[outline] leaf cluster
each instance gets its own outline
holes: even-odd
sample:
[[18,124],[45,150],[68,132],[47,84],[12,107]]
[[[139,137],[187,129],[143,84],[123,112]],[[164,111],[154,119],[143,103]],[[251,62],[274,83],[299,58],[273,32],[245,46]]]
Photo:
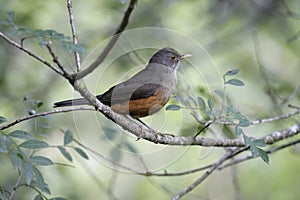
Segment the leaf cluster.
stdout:
[[[231,125],[235,126],[235,131],[236,137],[242,135],[245,143],[248,147],[254,157],[260,156],[264,162],[268,163],[269,159],[267,153],[259,147],[264,147],[266,144],[261,140],[253,140],[248,136],[244,133],[243,129],[250,126],[250,122],[245,115],[244,115],[233,106],[227,99],[227,94],[226,90],[228,85],[240,87],[245,85],[243,81],[239,79],[235,78],[231,78],[239,73],[239,69],[232,69],[223,74],[223,90],[215,90],[214,92],[221,101],[213,101],[212,96],[208,97],[206,101],[201,97],[199,96],[194,99],[190,96],[186,99],[193,103],[187,103],[183,98],[177,97],[173,97],[178,104],[172,104],[167,106],[166,110],[176,111],[184,109],[203,111],[198,113],[202,115],[203,119],[207,119],[207,121],[217,122]],[[202,130],[204,123],[198,121],[200,130]]]
[[[14,130],[7,134],[1,131],[0,134],[0,161],[5,157],[9,158],[13,168],[19,175],[20,181],[17,185],[13,190],[17,190],[20,186],[24,185],[34,189],[38,193],[34,199],[47,199],[45,194],[52,194],[49,187],[45,180],[42,171],[38,168],[46,166],[52,166],[56,163],[49,158],[43,155],[39,155],[40,150],[47,148],[57,148],[65,158],[71,162],[73,160],[71,155],[67,148],[73,149],[77,154],[86,159],[89,159],[87,154],[80,148],[76,146],[69,146],[74,141],[73,134],[70,130],[65,131],[64,138],[64,145],[58,146],[53,146],[49,145],[46,141],[39,139],[40,135],[35,135],[23,130]],[[9,196],[13,193],[9,192],[0,192],[1,199],[9,199]],[[6,117],[0,116],[0,123],[3,123],[7,121]],[[64,199],[59,197],[54,199]]]
[[12,34],[16,36],[20,39],[22,46],[26,39],[33,38],[37,39],[39,45],[43,48],[50,42],[53,41],[58,41],[61,47],[70,53],[76,52],[82,55],[86,54],[85,48],[78,44],[76,44],[72,41],[71,41],[70,37],[66,36],[62,33],[58,33],[57,31],[50,29],[46,30],[42,30],[38,29],[33,31],[28,28],[24,27],[21,27],[15,24],[14,21],[16,16],[14,11],[8,11],[7,14],[7,19],[4,19],[0,21],[0,25],[3,25],[9,27]]

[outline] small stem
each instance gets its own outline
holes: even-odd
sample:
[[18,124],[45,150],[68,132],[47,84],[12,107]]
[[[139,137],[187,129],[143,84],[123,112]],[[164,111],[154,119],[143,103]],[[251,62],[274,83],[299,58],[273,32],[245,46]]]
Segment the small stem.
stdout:
[[[76,30],[75,22],[73,13],[72,0],[67,0],[67,6],[69,15],[69,19],[72,35],[73,42],[74,44],[78,44],[78,36]],[[75,51],[74,54],[76,63],[77,73],[80,69],[80,58],[79,53]]]
[[76,78],[79,79],[80,79],[91,73],[93,71],[103,62],[113,47],[116,43],[122,32],[123,32],[127,25],[129,21],[130,16],[135,6],[137,0],[131,0],[127,9],[124,14],[123,18],[119,26],[102,52],[94,62],[89,66],[83,70],[78,73]]
[[54,66],[45,60],[29,50],[29,49],[26,48],[16,42],[12,40],[1,32],[0,33],[0,37],[7,41],[10,44],[14,46],[30,56],[31,57],[35,58],[35,59],[44,64],[50,68],[58,74],[61,75],[63,75],[63,72],[62,72],[54,67]]
[[181,198],[185,195],[191,191],[201,183],[219,167],[232,153],[233,152],[228,152],[220,159],[209,168],[202,176],[193,183],[187,187],[182,191],[176,195],[176,196],[171,199],[173,200],[177,200]]
[[14,195],[16,191],[20,185],[20,183],[22,179],[22,173],[18,168],[18,171],[19,175],[14,187],[11,193],[10,194],[9,199],[7,200],[12,200]]

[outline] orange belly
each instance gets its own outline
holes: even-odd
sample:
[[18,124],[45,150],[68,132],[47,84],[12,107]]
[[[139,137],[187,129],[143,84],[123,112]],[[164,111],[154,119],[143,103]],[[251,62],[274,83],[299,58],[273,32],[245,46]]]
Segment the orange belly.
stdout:
[[155,95],[146,98],[142,98],[140,99],[127,101],[120,103],[113,104],[111,107],[114,111],[120,114],[126,115],[128,114],[134,118],[139,118],[148,116],[153,114],[159,111],[168,101],[170,97],[170,91],[165,88],[160,88],[153,94]]

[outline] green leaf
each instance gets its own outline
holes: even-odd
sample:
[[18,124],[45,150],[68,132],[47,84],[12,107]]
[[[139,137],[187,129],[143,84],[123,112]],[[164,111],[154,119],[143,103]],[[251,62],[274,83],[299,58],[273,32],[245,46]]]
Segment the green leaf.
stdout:
[[33,140],[28,140],[20,144],[19,147],[31,149],[39,149],[49,147],[48,143],[44,142],[44,141],[32,139]]
[[39,121],[38,126],[44,129],[49,129],[52,127],[48,124],[46,123],[42,123],[40,122]]
[[208,98],[207,103],[211,111],[212,109],[213,111],[214,106],[211,98]]
[[257,147],[259,154],[259,155],[264,162],[268,164],[269,164],[269,157],[267,153],[267,152],[262,149]]
[[246,145],[251,147],[252,146],[252,142],[251,138],[244,134],[243,133],[243,138]]
[[102,129],[104,133],[104,134],[106,137],[107,138],[110,140],[114,140],[118,134],[116,130],[109,127],[105,127],[107,126],[103,127],[102,128]]
[[203,98],[198,96],[197,99],[200,106],[204,109],[206,106],[205,102]]
[[229,106],[225,106],[225,111],[227,116],[228,115],[237,111],[235,109],[232,105],[227,105]]
[[1,116],[0,117],[0,124],[8,121],[7,120],[5,117]]
[[44,183],[44,186],[42,191],[43,191],[48,194],[49,194],[50,196],[51,192],[47,183]]
[[231,76],[235,75],[239,73],[239,69],[233,69],[228,71],[222,76],[226,77],[224,76]]
[[129,142],[125,142],[124,145],[129,151],[130,152],[135,154],[138,153],[138,152],[134,146],[130,143]]
[[224,96],[223,92],[219,90],[215,90],[214,92],[222,99],[224,98]]
[[260,139],[255,140],[253,141],[253,145],[257,146],[262,147],[266,146],[266,142],[265,144],[264,140]]
[[197,106],[197,103],[192,96],[189,95],[188,97],[191,102],[192,102],[194,106]]
[[57,197],[49,199],[50,200],[67,200],[64,198],[60,197]]
[[110,153],[113,160],[116,161],[120,161],[121,157],[121,151],[119,147],[116,147],[112,149]]
[[[9,197],[5,195],[4,190],[3,193],[1,189],[0,192],[0,199],[3,200],[8,200]],[[9,195],[8,192],[7,195]]]
[[[7,20],[1,20],[0,23],[0,25],[9,26],[9,25],[13,25],[13,23],[11,21]],[[1,198],[0,197],[0,199],[1,199]]]
[[4,153],[8,153],[10,147],[13,143],[11,139],[8,137],[4,135],[4,136],[1,137],[0,144],[0,152]]
[[207,109],[204,110],[206,114],[210,117],[213,117],[213,112],[211,110]]
[[58,148],[59,150],[65,158],[71,162],[72,162],[72,157],[70,153],[63,147],[59,146]]
[[31,161],[37,164],[42,166],[46,166],[53,165],[53,163],[49,158],[41,156],[34,156],[30,158]]
[[244,118],[240,118],[239,121],[239,122],[238,126],[242,127],[246,127],[250,126],[250,121],[248,119]]
[[18,29],[16,30],[18,34],[19,35],[24,38],[30,36],[32,36],[32,32],[28,29],[25,27],[18,27],[20,28],[16,28]]
[[73,149],[82,157],[88,160],[89,159],[88,155],[81,149],[76,147]]
[[84,48],[78,44],[74,44],[73,42],[69,41],[61,40],[60,43],[61,46],[70,53],[75,52],[76,52],[82,55],[86,54],[86,52],[85,48]]
[[182,105],[185,106],[187,106],[187,102],[182,98],[178,96],[174,96],[173,99],[174,99]]
[[255,157],[259,156],[259,151],[257,147],[253,145],[250,145],[250,151],[253,157]]
[[173,105],[168,105],[166,108],[166,110],[177,111],[181,109],[181,107],[177,105],[171,104]]
[[237,79],[231,79],[227,81],[226,80],[225,84],[229,84],[237,86],[244,86],[244,84],[241,80]]
[[41,100],[37,100],[34,102],[37,108],[39,108],[43,106],[43,102]]
[[65,133],[64,138],[64,145],[66,145],[72,142],[73,140],[73,135],[72,131],[68,129]]
[[243,130],[238,126],[235,126],[235,132],[237,136],[241,134],[243,134]]
[[38,29],[33,32],[33,34],[37,36],[42,36],[43,34],[43,30]]
[[21,169],[20,168],[23,163],[24,157],[25,157],[24,153],[21,149],[15,148],[10,156],[11,162],[15,170]]
[[57,35],[57,32],[55,30],[49,29],[47,30],[46,30],[43,32],[45,36],[53,36]]
[[39,188],[43,191],[45,183],[44,184],[44,179],[42,174],[39,169],[33,166],[33,168],[34,180],[36,181],[38,188]]
[[13,11],[8,11],[7,14],[7,16],[10,22],[13,24],[15,17],[15,12]]
[[27,140],[32,139],[34,139],[34,137],[29,133],[25,131],[20,130],[16,130],[8,134],[9,137],[13,137]]
[[33,169],[31,164],[27,161],[26,160],[23,164],[23,170],[22,168],[23,174],[23,175],[27,184],[30,185],[31,182],[33,177]]
[[35,196],[34,200],[43,200],[43,198],[41,194],[39,194]]

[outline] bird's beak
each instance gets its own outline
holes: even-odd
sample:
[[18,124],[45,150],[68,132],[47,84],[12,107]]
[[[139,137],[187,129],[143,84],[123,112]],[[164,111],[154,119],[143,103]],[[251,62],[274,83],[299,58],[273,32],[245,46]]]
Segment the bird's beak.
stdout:
[[183,54],[185,55],[181,55],[180,59],[184,59],[188,57],[191,57],[193,55],[189,54]]

